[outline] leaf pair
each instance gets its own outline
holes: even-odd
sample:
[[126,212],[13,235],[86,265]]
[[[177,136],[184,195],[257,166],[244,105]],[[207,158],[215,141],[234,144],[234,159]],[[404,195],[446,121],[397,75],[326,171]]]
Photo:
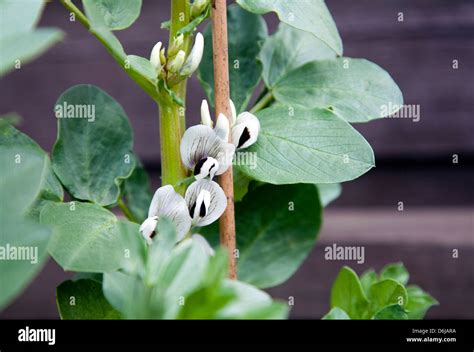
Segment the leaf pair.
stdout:
[[379,276],[372,270],[367,271],[359,278],[355,272],[348,267],[343,267],[333,285],[331,292],[331,310],[322,319],[392,319],[422,319],[428,309],[432,306],[439,304],[436,300],[416,286],[404,287],[408,283],[409,275],[402,263],[388,265],[383,268]]

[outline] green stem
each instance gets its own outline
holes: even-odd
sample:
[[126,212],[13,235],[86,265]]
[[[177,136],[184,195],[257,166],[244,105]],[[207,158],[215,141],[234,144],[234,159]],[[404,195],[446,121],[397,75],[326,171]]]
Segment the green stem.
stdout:
[[61,0],[61,2],[65,8],[75,15],[79,22],[95,36],[107,50],[115,60],[134,81],[154,100],[157,101],[157,93],[155,83],[149,80],[145,76],[138,80],[136,76],[141,74],[135,71],[135,75],[131,74],[130,70],[133,70],[133,67],[127,69],[125,64],[127,57],[121,45],[111,45],[110,38],[107,37],[114,37],[113,33],[110,32],[105,38],[103,32],[94,30],[93,26],[83,12],[69,0]]
[[[160,139],[161,151],[161,159],[162,185],[177,185],[179,181],[187,177],[187,171],[181,161],[180,151],[181,129],[181,122],[179,114],[179,106],[173,102],[168,100],[164,101],[160,101],[159,106]],[[178,186],[175,186],[176,191],[180,193],[184,193],[185,185],[180,183]]]
[[61,2],[65,8],[69,10],[72,14],[73,12],[75,16],[88,30],[90,28],[90,24],[88,19],[87,18],[82,12],[82,11],[73,4],[71,0],[61,0]]
[[137,222],[137,220],[128,207],[127,207],[122,198],[119,198],[118,203],[118,205],[122,212],[127,218],[128,219],[133,222]]
[[[187,171],[181,161],[180,150],[180,143],[185,127],[185,110],[170,99],[163,97],[158,101],[160,113],[160,132],[161,154],[162,185],[176,185],[181,180],[187,177]],[[172,43],[173,39],[179,30],[190,22],[190,4],[188,0],[172,0],[171,5],[171,22],[169,43]],[[171,88],[181,100],[185,102],[187,80],[185,79]],[[183,45],[186,51],[189,51],[190,41],[189,35],[185,35]],[[183,194],[185,189],[185,185],[181,184],[175,187],[176,191]]]
[[274,99],[273,95],[271,91],[269,91],[258,101],[250,111],[251,113],[255,113],[269,106],[270,104]]
[[[171,24],[169,38],[169,43],[172,43],[173,38],[175,37],[180,29],[185,26],[190,22],[191,8],[189,0],[172,0],[171,7]],[[184,102],[186,99],[187,79],[185,79],[171,88]],[[189,54],[190,49],[191,45],[191,38],[189,34],[184,35],[183,45],[183,49],[186,53],[186,55]],[[184,110],[180,110],[184,112],[180,114],[180,119],[181,135],[183,134],[186,127],[186,122]]]

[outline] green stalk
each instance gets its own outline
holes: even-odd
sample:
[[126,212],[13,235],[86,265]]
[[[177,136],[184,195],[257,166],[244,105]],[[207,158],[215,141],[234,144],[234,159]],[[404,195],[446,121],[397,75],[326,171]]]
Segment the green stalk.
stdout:
[[134,216],[128,207],[127,207],[122,198],[119,198],[118,203],[118,205],[122,212],[126,217],[130,221],[138,223],[137,219]]
[[[160,123],[161,161],[162,179],[162,185],[170,184],[175,186],[181,180],[187,177],[187,171],[181,162],[180,151],[180,141],[185,129],[185,110],[166,96],[162,99],[159,99]],[[171,7],[171,22],[169,43],[172,43],[173,39],[181,28],[188,24],[190,19],[190,5],[188,0],[172,0]],[[185,79],[171,88],[182,101],[185,102],[187,80]],[[189,49],[190,39],[187,34],[184,38],[184,47],[187,52]],[[183,184],[175,187],[177,192],[184,193],[185,185]]]
[[273,95],[271,91],[268,91],[254,106],[250,111],[251,113],[255,113],[269,106],[273,100],[274,99]]

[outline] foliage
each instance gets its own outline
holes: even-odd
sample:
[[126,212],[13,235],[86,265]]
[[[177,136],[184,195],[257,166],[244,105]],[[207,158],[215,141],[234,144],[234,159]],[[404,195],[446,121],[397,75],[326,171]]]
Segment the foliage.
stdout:
[[[62,283],[57,289],[58,308],[62,319],[175,319],[231,318],[275,319],[288,317],[288,307],[259,289],[281,284],[293,275],[314,247],[322,221],[323,208],[338,197],[341,191],[340,183],[355,179],[375,166],[375,158],[371,146],[351,124],[385,117],[395,112],[403,102],[402,94],[393,79],[380,66],[363,59],[342,57],[342,41],[324,1],[294,2],[283,0],[239,0],[228,8],[230,91],[238,116],[230,128],[232,133],[255,134],[248,148],[221,141],[219,126],[212,130],[210,115],[208,125],[199,127],[209,138],[199,150],[188,150],[191,157],[204,150],[209,153],[192,165],[192,171],[203,170],[204,162],[220,157],[218,148],[237,149],[237,156],[257,156],[255,163],[236,163],[234,170],[239,281],[227,280],[227,253],[218,246],[217,224],[200,229],[214,247],[215,255],[203,238],[190,231],[178,239],[175,215],[180,211],[188,226],[208,225],[201,220],[220,207],[205,208],[220,195],[218,186],[204,180],[187,187],[191,178],[180,154],[180,145],[185,125],[186,81],[198,67],[199,79],[212,105],[214,101],[214,76],[211,26],[206,27],[204,36],[194,31],[211,15],[210,1],[176,1],[170,20],[163,25],[170,30],[168,48],[158,41],[147,58],[133,55],[122,45],[115,32],[130,27],[140,15],[142,0],[82,0],[83,13],[71,0],[61,0],[66,9],[100,42],[124,71],[158,104],[163,185],[170,185],[176,201],[168,210],[169,220],[158,213],[165,201],[152,198],[149,177],[133,149],[133,131],[126,112],[115,99],[96,86],[84,84],[69,88],[59,97],[54,109],[58,122],[57,138],[50,157],[34,141],[13,127],[12,115],[0,120],[1,202],[2,246],[30,246],[38,249],[37,261],[0,261],[0,273],[11,285],[1,285],[0,308],[4,307],[16,297],[40,269],[49,254],[65,270],[82,273],[80,278]],[[401,265],[392,265],[378,275],[369,271],[360,278],[349,268],[343,268],[333,287],[330,311],[324,319],[362,319],[421,318],[436,301],[415,285],[406,287],[409,275]],[[41,0],[31,0],[32,6],[21,8],[13,1],[3,0],[0,7],[9,16],[2,16],[1,46],[11,49],[0,61],[0,75],[13,70],[16,58],[26,62],[43,52],[63,36],[57,29],[34,29],[42,8]],[[281,22],[278,31],[270,37],[262,14],[275,11]],[[213,185],[215,193],[188,195],[189,190],[203,184]],[[63,188],[71,200],[64,203]]]
[[409,273],[401,262],[385,266],[378,276],[372,269],[365,272],[359,278],[355,272],[348,267],[343,267],[339,273],[332,287],[331,294],[331,310],[322,318],[327,320],[346,319],[400,320],[407,319],[422,319],[430,307],[439,304],[436,300],[417,286],[411,285],[407,286],[409,278]]

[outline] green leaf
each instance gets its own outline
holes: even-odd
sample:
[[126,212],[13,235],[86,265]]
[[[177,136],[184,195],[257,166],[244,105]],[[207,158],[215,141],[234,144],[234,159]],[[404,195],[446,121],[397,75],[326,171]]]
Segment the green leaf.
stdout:
[[117,241],[117,250],[120,255],[120,269],[126,272],[135,273],[143,273],[146,260],[147,245],[139,230],[139,225],[135,223],[125,220],[118,220],[114,229],[114,233],[115,241]]
[[120,192],[122,181],[130,176],[134,167],[134,159],[132,153],[133,138],[131,127],[126,114],[121,106],[109,95],[97,87],[90,85],[78,85],[69,89],[61,95],[57,102],[55,110],[58,117],[61,111],[63,118],[58,118],[58,136],[52,152],[53,166],[55,173],[72,196],[77,199],[90,201],[103,206],[111,205],[117,202]]
[[1,226],[0,237],[0,278],[9,285],[0,284],[0,309],[6,306],[20,293],[41,269],[47,257],[46,249],[51,231],[45,226],[39,224],[32,220],[25,217],[28,210],[40,194],[44,180],[44,174],[46,159],[28,146],[13,146],[9,147],[1,145],[0,150],[0,222]]
[[138,82],[144,80],[148,81],[139,83],[140,85],[151,84],[155,86],[157,85],[157,72],[149,60],[139,56],[131,55],[127,55],[125,62],[125,68],[127,72],[134,80]]
[[337,183],[332,183],[334,184],[318,184],[317,186],[322,206],[325,207],[327,206],[339,197],[342,191],[342,187],[341,185]]
[[350,318],[345,311],[338,307],[334,307],[324,316],[323,316],[322,320],[350,320]]
[[122,0],[118,1],[114,0],[83,0],[83,5],[88,19],[94,24],[98,24],[106,26],[109,30],[121,30],[130,27],[138,17],[140,13],[142,2],[141,0]]
[[274,302],[267,293],[245,283],[239,281],[225,280],[223,285],[224,289],[230,289],[234,294],[234,299],[222,309],[218,311],[217,318],[222,319],[285,319],[288,315],[288,305],[281,302]]
[[234,191],[234,201],[237,202],[241,201],[244,197],[247,194],[249,185],[251,181],[251,179],[237,168],[233,168]]
[[370,287],[368,296],[370,301],[370,311],[374,313],[387,306],[395,304],[405,307],[408,301],[407,291],[403,285],[396,281],[392,279],[385,279],[374,284]]
[[18,114],[14,112],[13,112],[1,115],[0,116],[0,128],[4,128],[5,125],[10,125],[14,126],[19,125],[22,120],[21,116]]
[[307,32],[296,29],[281,22],[277,32],[266,40],[259,55],[259,59],[262,63],[263,67],[263,78],[268,88],[272,87],[287,73],[309,62],[317,60],[333,59],[337,56],[329,47],[313,35]]
[[408,318],[406,311],[399,305],[398,304],[394,304],[383,308],[376,313],[373,318],[375,320],[407,320]]
[[148,210],[152,199],[152,195],[150,185],[150,181],[147,173],[135,156],[137,166],[129,178],[125,180],[123,190],[127,205],[135,219],[138,223],[142,223],[148,216]]
[[275,12],[280,20],[280,21],[296,28],[310,33],[323,42],[339,55],[342,55],[342,42],[335,23],[330,13],[323,0],[299,1],[277,0],[267,1],[269,0],[237,0],[238,4],[248,11],[259,14],[264,14],[270,12]]
[[390,264],[385,266],[382,270],[380,274],[380,278],[383,279],[392,279],[397,281],[403,285],[407,284],[409,280],[409,274],[405,267],[404,267],[403,263],[397,263],[393,264]]
[[426,292],[419,287],[414,285],[407,287],[408,300],[408,304],[406,305],[406,309],[408,312],[408,319],[423,319],[428,309],[433,306],[439,304],[439,302]]
[[[180,28],[177,32],[177,34],[190,35],[195,29],[209,17],[211,13],[211,6],[208,6],[198,17],[194,18],[191,22],[184,26]],[[165,28],[168,29],[170,28],[170,23],[169,21],[161,23],[161,28]],[[169,24],[167,26],[166,23],[169,23]]]
[[[16,33],[8,36],[0,36],[0,46],[2,49],[2,54],[0,57],[0,76],[1,76],[17,68],[22,68],[23,65],[30,62],[41,55],[58,42],[63,39],[64,36],[62,31],[51,28],[43,28],[32,31]],[[2,18],[4,17],[2,13]]]
[[[28,219],[23,218],[16,214],[9,214],[6,216],[0,216],[2,228],[0,236],[0,276],[3,283],[0,287],[0,310],[10,303],[28,284],[42,268],[46,261],[47,257],[47,245],[51,232],[48,228]],[[4,198],[0,198],[3,202]]]
[[105,298],[102,292],[102,284],[96,281],[88,279],[83,279],[76,281],[68,280],[60,284],[57,288],[56,297],[57,295],[57,304],[60,316],[62,320],[83,319],[89,320],[104,319],[121,319],[121,314],[111,306]]
[[21,67],[43,53],[57,42],[63,38],[63,33],[59,30],[51,28],[34,29],[42,13],[44,2],[41,0],[30,0],[24,1],[2,0],[0,3],[0,48],[2,48],[2,55],[0,55],[0,77],[8,72]]
[[[290,185],[282,186],[264,185],[249,193],[243,200],[235,205],[237,240],[237,247],[239,251],[238,266],[238,276],[240,280],[262,288],[275,286],[284,282],[298,269],[313,247],[316,240],[321,223],[321,214],[322,210],[319,200],[317,189],[314,185]],[[202,229],[203,233],[210,236],[211,243],[216,243],[218,236],[218,227],[216,223],[215,225]],[[267,206],[270,198],[272,206]]]
[[50,203],[43,208],[40,217],[42,223],[49,225],[53,228],[53,235],[48,246],[49,253],[65,271],[74,271],[92,272],[96,273],[115,270],[120,267],[123,259],[123,253],[115,232],[117,220],[114,214],[95,204],[75,202],[67,204]]
[[[230,93],[238,113],[245,110],[247,106],[255,88],[260,80],[262,69],[261,64],[257,60],[261,45],[268,35],[265,21],[262,17],[248,12],[235,5],[231,5],[228,9],[228,29]],[[198,71],[198,77],[212,105],[214,105],[214,73],[211,26],[210,25],[204,30],[205,46],[203,58]]]
[[338,307],[346,312],[351,319],[363,319],[369,306],[369,302],[363,291],[361,284],[357,275],[351,268],[344,266],[339,273],[332,287],[331,294],[331,308]]
[[[8,147],[14,149],[18,147],[23,150],[28,150],[28,153],[34,154],[44,159],[44,163],[43,167],[44,171],[44,177],[42,177],[42,184],[40,185],[41,191],[39,196],[41,199],[57,201],[62,201],[63,197],[63,190],[61,185],[53,172],[50,161],[48,156],[35,141],[9,124],[0,124],[0,147]],[[19,155],[21,158],[21,152]]]
[[22,1],[10,0],[0,0],[0,11],[2,15],[0,18],[1,28],[0,37],[4,37],[21,32],[27,32],[34,29],[39,20],[45,4],[43,0],[26,0]]
[[261,181],[276,184],[311,183],[334,183],[347,181],[357,178],[374,166],[374,154],[369,144],[353,127],[327,110],[319,109],[308,110],[300,108],[294,108],[277,107],[263,110],[256,114],[261,124],[261,130],[257,142],[245,151],[253,153],[257,156],[256,169],[244,164],[237,167],[251,178]]
[[378,278],[376,273],[373,269],[369,269],[360,276],[360,281],[365,293],[368,294],[371,286],[377,282],[378,282]]
[[308,109],[317,108],[330,108],[338,116],[350,122],[366,122],[371,120],[388,116],[398,111],[403,103],[403,97],[401,91],[388,73],[375,64],[363,59],[338,58],[334,60],[314,61],[306,64],[289,72],[276,83],[272,91],[276,100],[290,106],[299,106]]
[[125,66],[126,54],[122,45],[118,39],[109,29],[104,26],[97,26],[93,24],[89,29],[90,32],[97,37],[98,40],[105,46],[107,50],[117,62],[120,66]]

